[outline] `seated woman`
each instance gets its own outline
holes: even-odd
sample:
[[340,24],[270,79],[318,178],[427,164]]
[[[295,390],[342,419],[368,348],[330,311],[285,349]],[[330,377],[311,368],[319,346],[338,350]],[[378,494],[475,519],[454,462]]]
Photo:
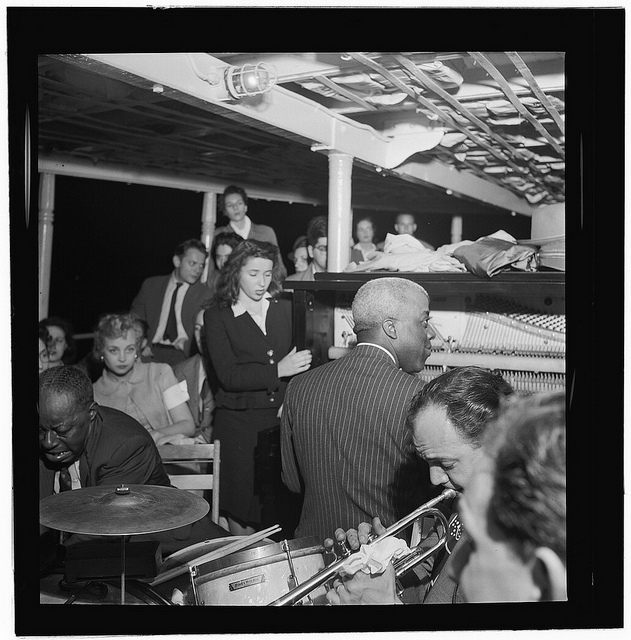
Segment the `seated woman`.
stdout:
[[192,443],[195,432],[195,423],[187,402],[189,398],[185,383],[179,383],[170,366],[164,363],[142,362],[139,357],[142,347],[142,331],[135,314],[109,314],[101,317],[94,335],[94,355],[102,361],[104,366],[102,374],[93,385],[95,402],[121,410],[138,420],[151,434],[156,444],[177,443]]
[[74,364],[76,353],[76,346],[73,335],[73,330],[71,324],[65,319],[55,316],[41,320],[39,324],[47,330],[50,336],[49,349],[49,367],[54,367],[63,365]]

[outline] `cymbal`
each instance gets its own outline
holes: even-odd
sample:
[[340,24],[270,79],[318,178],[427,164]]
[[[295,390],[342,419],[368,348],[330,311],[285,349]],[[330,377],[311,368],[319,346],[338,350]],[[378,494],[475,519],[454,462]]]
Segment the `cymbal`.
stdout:
[[130,485],[104,485],[67,491],[49,496],[40,501],[40,523],[50,528],[71,533],[111,536],[149,534],[178,528],[198,521],[208,513],[209,505],[204,499],[190,492],[172,487],[149,485],[128,484]]

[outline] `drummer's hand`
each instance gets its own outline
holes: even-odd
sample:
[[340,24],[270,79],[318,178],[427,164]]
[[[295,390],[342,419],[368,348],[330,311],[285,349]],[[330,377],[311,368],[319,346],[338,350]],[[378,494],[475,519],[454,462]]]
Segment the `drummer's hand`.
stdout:
[[396,593],[395,573],[393,565],[389,563],[385,571],[381,574],[369,574],[359,571],[350,578],[343,581],[336,579],[332,588],[327,592],[326,597],[329,604],[334,605],[367,605],[390,604],[402,604]]

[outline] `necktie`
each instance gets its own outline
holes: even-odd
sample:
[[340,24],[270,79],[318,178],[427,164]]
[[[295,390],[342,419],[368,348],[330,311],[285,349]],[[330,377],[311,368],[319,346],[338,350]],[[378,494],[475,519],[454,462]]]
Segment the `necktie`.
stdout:
[[177,329],[177,323],[175,313],[175,308],[177,293],[182,283],[176,283],[176,287],[172,295],[166,327],[163,338],[172,342],[176,340],[178,334]]
[[67,491],[72,489],[72,482],[68,467],[63,467],[60,469],[59,482],[60,492]]

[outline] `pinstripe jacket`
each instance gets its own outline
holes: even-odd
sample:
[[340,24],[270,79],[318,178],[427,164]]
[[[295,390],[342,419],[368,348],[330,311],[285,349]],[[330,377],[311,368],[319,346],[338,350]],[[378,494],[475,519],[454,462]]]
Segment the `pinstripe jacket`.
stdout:
[[405,415],[411,397],[424,385],[421,380],[398,369],[387,353],[373,345],[358,345],[346,356],[299,375],[291,380],[286,392],[281,421],[282,482],[293,492],[305,491],[300,521],[294,537],[315,536],[322,540],[333,535],[337,527],[348,529],[379,515],[384,526],[389,526],[424,502],[424,494],[430,491],[427,466],[405,448]]

